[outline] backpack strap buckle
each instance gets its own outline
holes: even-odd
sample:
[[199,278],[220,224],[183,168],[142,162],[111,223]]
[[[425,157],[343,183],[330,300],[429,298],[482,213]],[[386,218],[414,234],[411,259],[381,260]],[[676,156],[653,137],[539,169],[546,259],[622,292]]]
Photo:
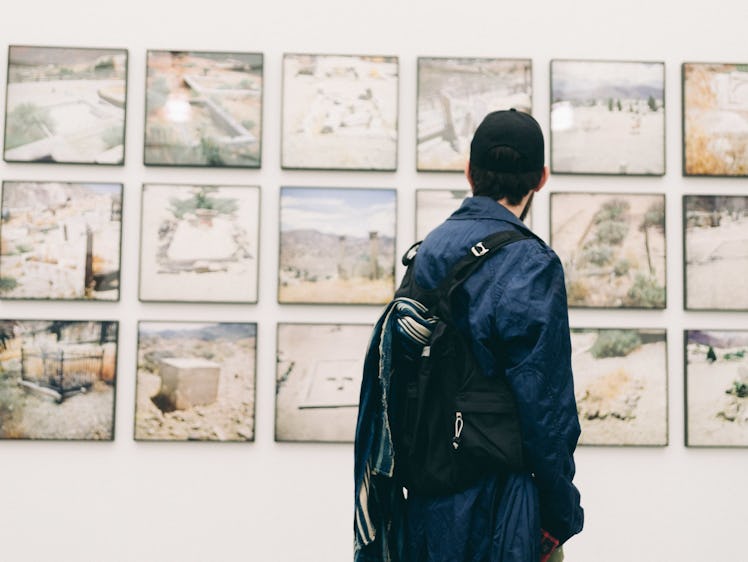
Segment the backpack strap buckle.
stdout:
[[470,250],[474,256],[479,257],[480,257],[489,252],[489,251],[484,245],[482,241],[476,244],[477,245],[472,246]]

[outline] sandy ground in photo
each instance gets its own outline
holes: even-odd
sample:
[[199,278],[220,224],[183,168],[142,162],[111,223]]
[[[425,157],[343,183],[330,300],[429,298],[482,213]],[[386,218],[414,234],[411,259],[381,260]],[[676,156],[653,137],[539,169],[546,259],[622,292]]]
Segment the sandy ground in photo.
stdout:
[[361,278],[343,280],[339,279],[324,280],[315,282],[299,281],[293,284],[281,285],[279,289],[279,301],[287,303],[328,303],[351,304],[383,304],[387,302],[393,297],[394,291],[393,279],[390,277],[385,279],[373,280]]
[[[195,406],[189,409],[164,413],[151,400],[159,391],[161,384],[159,375],[139,368],[137,376],[135,427],[135,438],[139,440],[190,440],[245,441],[254,439],[255,369],[255,338],[232,341],[218,340],[211,342],[197,342],[188,339],[178,340],[157,339],[158,350],[170,348],[174,351],[169,356],[190,356],[185,350],[211,347],[217,356],[210,360],[221,364],[217,399],[213,404]],[[151,349],[147,343],[139,351],[139,356]]]
[[[552,164],[554,172],[622,174],[661,174],[665,173],[664,154],[664,114],[662,110],[655,112],[645,110],[639,114],[626,111],[609,111],[607,106],[599,105],[594,107],[577,107],[573,108],[575,126],[567,130],[553,130],[552,135]],[[628,107],[629,101],[622,101],[624,108]]]
[[108,440],[113,438],[114,386],[100,381],[95,382],[88,392],[76,394],[58,404],[52,398],[38,392],[27,389],[19,385],[20,374],[0,373],[0,438],[51,439],[74,440]]
[[[398,76],[389,72],[397,69],[396,63],[381,63],[377,75],[371,62],[352,59],[346,65],[356,70],[359,80],[350,75],[327,75],[324,79],[309,75],[296,75],[299,65],[295,59],[285,59],[284,64],[282,163],[285,167],[304,168],[379,169],[395,169],[397,161]],[[347,125],[342,125],[344,119],[354,119]],[[352,115],[348,110],[356,108]],[[369,124],[364,126],[359,120]]]
[[[715,349],[720,359],[710,364],[706,359],[706,346],[688,344],[686,392],[687,392],[687,425],[688,445],[722,446],[748,446],[748,398],[738,398],[726,392],[739,377],[739,368],[748,369],[748,357],[741,360],[721,360],[724,353],[739,349]],[[729,421],[719,414],[729,408],[736,400],[741,406],[741,415],[733,421]]]
[[[342,364],[361,365],[371,333],[372,325],[297,325],[279,325],[278,338],[276,405],[276,439],[280,441],[320,441],[353,442],[358,409],[354,407],[320,408],[300,408],[305,402],[309,392],[310,380],[314,375],[317,362],[321,360],[338,360]],[[341,376],[349,376],[354,380],[346,382],[358,398],[361,381],[361,370],[350,373],[341,373]]]
[[601,378],[621,375],[625,381],[619,388],[609,388],[611,402],[618,405],[625,395],[639,397],[632,409],[633,418],[624,420],[609,415],[605,418],[586,419],[584,415],[580,415],[582,430],[580,445],[666,445],[668,440],[667,423],[667,383],[666,342],[644,344],[626,356],[595,359],[588,350],[597,338],[597,333],[572,333],[573,364],[575,391],[579,411],[583,414],[592,408],[589,395],[598,392]]
[[692,308],[717,309],[748,309],[748,290],[746,290],[746,280],[748,276],[748,217],[732,220],[724,216],[719,227],[694,227],[686,229],[686,285],[687,307]]

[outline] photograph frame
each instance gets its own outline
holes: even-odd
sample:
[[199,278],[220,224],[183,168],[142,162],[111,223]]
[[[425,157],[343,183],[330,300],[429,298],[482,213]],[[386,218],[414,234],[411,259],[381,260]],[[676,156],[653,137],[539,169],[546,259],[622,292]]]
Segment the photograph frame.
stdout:
[[[133,441],[144,443],[254,443],[257,439],[257,358],[259,333],[257,321],[240,322],[212,320],[165,320],[139,319],[136,328],[136,356],[134,388],[135,396],[132,413],[133,418]],[[212,414],[206,411],[220,399],[221,378],[225,379],[230,377],[222,377],[223,363],[220,367],[217,381],[210,373],[199,372],[206,368],[215,370],[215,367],[205,365],[187,366],[173,365],[168,388],[164,389],[164,383],[153,396],[141,396],[139,392],[141,364],[140,354],[142,349],[143,333],[143,324],[159,324],[167,326],[193,326],[193,332],[207,326],[214,326],[226,330],[230,326],[245,326],[255,335],[249,337],[254,340],[254,345],[246,350],[254,356],[249,365],[248,381],[252,388],[249,398],[252,403],[249,415],[251,426],[248,437],[242,436],[243,429],[234,429],[239,438],[208,438],[189,435],[178,438],[147,438],[139,436],[139,402],[151,402],[159,411],[163,407],[170,411],[161,414],[166,423],[166,416],[172,412],[180,412],[182,417],[187,416],[200,421]],[[193,368],[200,377],[198,389],[186,387],[180,376],[179,370]],[[195,416],[183,413],[196,408],[202,408],[202,415]],[[201,404],[201,394],[211,394],[207,399],[213,398],[213,403]],[[167,359],[178,359],[159,354],[158,360]],[[183,420],[177,420],[177,424],[172,424],[171,431],[177,425]],[[141,420],[140,425],[146,425],[147,420]],[[184,424],[195,422],[190,420],[184,420]],[[153,399],[160,398],[158,405]],[[212,433],[216,434],[215,428],[211,428]],[[186,404],[178,404],[182,400]]]
[[[683,299],[683,308],[687,311],[731,312],[748,312],[748,301],[744,307],[727,307],[721,308],[705,306],[689,306],[689,293],[688,260],[687,215],[688,211],[687,202],[689,198],[701,197],[718,198],[722,197],[727,198],[743,198],[748,204],[748,195],[716,193],[712,194],[684,194],[682,197],[682,231],[681,229],[683,248],[682,259]],[[722,276],[716,276],[719,278],[725,278]]]
[[[612,390],[620,390],[627,382],[629,387],[641,384],[641,377],[628,378],[628,374],[621,366],[601,377],[593,377],[590,385],[584,387],[584,397],[576,399],[579,412],[579,422],[582,428],[582,433],[579,443],[580,447],[640,448],[655,449],[666,447],[670,445],[670,368],[668,355],[669,341],[667,328],[639,327],[575,327],[571,329],[572,342],[575,335],[595,332],[596,338],[594,346],[599,340],[601,332],[607,332],[611,337],[600,343],[599,352],[602,356],[600,360],[614,361],[619,358],[625,363],[629,354],[637,351],[649,344],[662,343],[663,349],[661,353],[662,371],[661,391],[662,395],[661,427],[664,437],[661,442],[646,443],[642,442],[585,442],[585,426],[599,419],[605,419],[609,416],[616,423],[639,417],[633,411],[641,403],[641,395],[637,395],[634,407],[630,405],[628,399],[616,402],[609,396]],[[579,394],[582,390],[580,379],[584,378],[582,369],[575,365],[574,370],[575,385]],[[584,404],[587,398],[598,403],[589,410],[590,417],[587,423],[583,418],[585,410]],[[601,403],[610,408],[610,412],[601,415],[599,410]],[[573,350],[572,364],[579,361],[580,351]],[[636,332],[639,342],[632,342],[628,336],[629,332]],[[651,356],[641,360],[647,362],[647,367],[651,367]],[[621,416],[621,409],[627,412],[631,417]],[[597,382],[596,390],[589,389]],[[649,421],[642,424],[649,428]],[[643,386],[639,386],[638,390],[643,390]],[[653,409],[648,416],[653,415]]]
[[[123,260],[122,256],[124,225],[123,219],[125,191],[123,182],[99,182],[85,181],[81,182],[65,181],[36,181],[14,180],[3,180],[0,184],[0,208],[4,213],[7,194],[6,188],[10,184],[26,184],[72,186],[99,186],[103,185],[119,187],[119,226],[117,248],[118,253],[116,283],[117,281],[116,298],[110,299],[78,297],[74,298],[48,297],[20,297],[0,296],[0,300],[17,301],[28,301],[37,302],[41,301],[52,302],[120,302],[122,295],[122,268]],[[86,258],[84,266],[84,293],[86,289],[86,280],[88,274],[85,270],[91,265]],[[4,280],[2,263],[5,255],[0,251],[0,280]],[[0,242],[3,238],[2,233],[6,218],[0,218]],[[90,274],[92,279],[96,278],[92,269]],[[116,214],[113,208],[110,213]],[[3,286],[5,281],[0,281]]]
[[[220,184],[202,184],[143,182],[141,186],[141,195],[138,260],[138,301],[145,303],[178,303],[201,304],[226,304],[255,305],[259,302],[260,282],[260,260],[262,251],[260,238],[262,230],[262,190],[260,186],[246,184],[240,185],[232,184],[228,185]],[[145,209],[144,200],[147,186],[183,189],[197,188],[216,189],[226,188],[256,191],[257,196],[256,223],[256,232],[254,233],[256,241],[256,250],[255,263],[252,274],[255,288],[254,300],[243,300],[231,299],[225,300],[193,299],[143,298],[143,277],[144,273],[143,260],[145,238],[143,234]]]
[[[748,437],[745,444],[711,443],[691,443],[688,436],[694,432],[690,430],[690,418],[689,393],[689,332],[696,332],[740,333],[748,335],[748,330],[732,329],[691,329],[685,328],[683,332],[683,375],[684,393],[683,397],[684,415],[684,447],[691,449],[744,449],[748,448]],[[745,431],[748,436],[748,425]]]
[[[105,437],[72,437],[58,436],[48,437],[16,436],[8,437],[4,435],[8,428],[2,421],[21,409],[15,407],[9,412],[7,400],[13,392],[6,388],[0,394],[0,441],[95,442],[113,442],[116,436],[117,408],[117,388],[119,384],[120,321],[111,319],[63,319],[11,318],[0,320],[0,338],[2,342],[0,349],[0,357],[8,352],[13,340],[22,338],[24,334],[14,335],[15,329],[24,324],[49,324],[45,332],[56,334],[59,339],[65,329],[77,326],[98,325],[101,339],[99,344],[102,348],[100,357],[81,356],[65,357],[65,350],[59,350],[56,354],[46,351],[30,353],[30,371],[38,371],[40,364],[44,375],[49,361],[56,374],[54,384],[51,377],[43,383],[35,383],[23,375],[25,370],[22,344],[19,386],[24,387],[20,392],[26,397],[38,398],[42,405],[35,408],[35,415],[44,417],[48,423],[51,417],[63,424],[68,423],[76,412],[69,410],[55,417],[50,414],[47,407],[54,402],[56,406],[62,406],[66,401],[76,399],[80,401],[94,398],[99,390],[89,391],[98,382],[111,387],[110,405],[107,411],[110,417]],[[64,390],[64,364],[66,359],[73,361],[75,377],[79,386]],[[84,385],[80,383],[81,375],[99,360],[99,380],[88,385],[84,375]],[[113,353],[106,353],[103,348],[107,344],[113,344]],[[8,382],[1,379],[11,371],[4,371],[0,381],[3,385]],[[35,338],[44,333],[43,329],[35,332]],[[105,380],[103,376],[105,369],[110,372]],[[77,341],[77,345],[90,342]],[[114,334],[112,340],[111,330]]]
[[[430,231],[441,223],[433,223],[433,227],[424,233],[419,226],[423,221],[418,219],[423,219],[421,200],[422,196],[427,193],[432,194],[451,193],[454,197],[459,193],[463,193],[463,197],[458,205],[454,208],[453,212],[457,210],[466,197],[470,196],[471,192],[469,188],[460,189],[438,188],[434,189],[430,188],[415,188],[415,194],[414,217],[414,241],[422,241]],[[445,215],[441,221],[445,220],[451,215]],[[432,221],[427,220],[426,228]],[[419,232],[424,235],[419,236]]]
[[[354,441],[356,419],[352,420],[351,439],[347,440],[343,439],[339,440],[320,438],[314,439],[292,438],[283,438],[279,437],[278,419],[280,414],[279,399],[281,383],[280,370],[282,362],[280,361],[281,345],[280,335],[282,327],[329,328],[333,329],[356,328],[366,331],[367,336],[360,354],[361,366],[363,370],[363,362],[369,337],[374,327],[374,323],[350,322],[276,322],[276,356],[274,422],[274,443],[297,443],[351,445]],[[352,383],[358,403],[360,382],[356,383],[355,378]],[[350,406],[338,405],[325,407],[337,411]],[[323,406],[309,406],[304,409],[315,410],[322,410]],[[309,426],[310,421],[305,421],[305,427]],[[355,406],[357,416],[359,404]]]
[[[47,164],[82,166],[96,166],[121,167],[125,165],[127,153],[127,124],[128,102],[129,70],[130,59],[129,49],[122,47],[89,47],[18,44],[9,44],[7,54],[3,131],[3,162],[10,163]],[[25,159],[9,158],[7,154],[8,150],[8,115],[11,83],[10,78],[11,69],[10,58],[12,49],[34,49],[57,50],[111,52],[124,54],[123,86],[124,92],[124,100],[122,104],[122,132],[121,137],[122,155],[120,160],[116,162],[102,162],[78,160],[56,160],[51,158],[31,159]],[[116,104],[114,99],[111,95],[112,99],[107,99],[108,103]]]
[[[666,209],[667,195],[663,192],[648,193],[636,192],[608,192],[586,191],[552,191],[549,197],[549,208],[548,219],[549,223],[548,244],[558,255],[558,251],[554,245],[553,215],[554,201],[558,196],[577,195],[592,195],[607,196],[613,198],[646,197],[658,197],[662,199],[663,221],[663,252],[662,265],[663,269],[662,306],[610,306],[606,305],[596,306],[573,304],[568,305],[569,309],[606,310],[646,310],[655,311],[668,309],[668,293],[667,289],[669,278],[667,268],[667,216]],[[568,269],[565,273],[565,278],[567,285],[567,294],[572,294],[568,289],[569,277],[570,277]],[[564,258],[558,256],[562,263]],[[570,301],[575,300],[570,297]]]
[[[747,67],[748,63],[726,62],[685,61],[681,63],[681,168],[681,173],[683,177],[735,178],[743,178],[748,177],[748,157],[744,163],[747,169],[746,173],[742,174],[696,173],[688,171],[688,160],[687,156],[688,150],[688,102],[686,92],[686,68],[689,66],[724,66]],[[748,128],[744,133],[748,138]]]
[[[422,62],[429,61],[458,61],[480,63],[527,63],[527,71],[529,75],[529,109],[519,109],[532,115],[534,104],[534,77],[533,60],[529,58],[517,57],[488,57],[482,56],[478,57],[458,56],[418,56],[416,63],[417,70],[416,83],[416,117],[415,128],[416,150],[416,171],[420,172],[453,174],[458,173],[464,173],[464,163],[458,168],[451,169],[445,168],[432,168],[421,165],[419,134],[420,124],[420,112],[422,89]],[[474,133],[474,128],[466,137],[468,147],[465,162],[469,159],[469,143]],[[509,109],[513,106],[507,107],[494,107],[489,110]],[[475,124],[476,128],[485,115],[481,115]]]
[[[347,306],[383,306],[395,295],[397,266],[399,260],[397,252],[398,192],[396,188],[373,187],[328,187],[310,186],[282,185],[279,192],[278,219],[279,238],[278,247],[278,262],[276,300],[278,304],[287,305],[291,304],[306,305]],[[282,300],[281,295],[282,290],[281,273],[283,265],[282,254],[284,246],[282,241],[283,215],[283,197],[284,191],[289,190],[306,190],[317,191],[362,193],[368,191],[372,192],[391,193],[393,198],[393,234],[392,238],[393,254],[393,262],[392,267],[393,275],[391,291],[388,291],[388,296],[382,300],[361,302],[357,301],[348,302],[332,300],[328,301],[310,300]]]
[[[282,56],[281,69],[281,104],[280,165],[281,170],[332,171],[363,172],[396,172],[399,166],[400,126],[400,86],[401,72],[400,57],[396,55],[372,54],[357,54],[284,52]],[[394,135],[393,161],[392,166],[372,167],[348,167],[332,165],[327,166],[301,165],[288,165],[285,160],[286,128],[287,121],[286,108],[286,94],[290,89],[286,79],[286,60],[290,57],[316,57],[339,58],[355,58],[364,60],[373,59],[392,59],[388,62],[396,64],[397,70],[394,97],[394,123],[393,127]]]
[[[557,175],[604,177],[664,177],[667,172],[667,127],[666,94],[667,90],[666,75],[666,61],[640,60],[606,59],[593,59],[557,58],[549,60],[549,132],[548,136],[549,154],[549,169],[552,174]],[[554,140],[553,123],[554,90],[553,67],[556,62],[581,63],[630,64],[642,64],[661,65],[662,69],[662,141],[660,145],[662,152],[662,173],[652,173],[639,172],[633,173],[586,171],[560,171],[554,163],[554,146],[558,147],[558,140]]]
[[[191,168],[259,170],[262,166],[263,142],[265,121],[264,117],[265,109],[265,57],[263,52],[202,50],[170,49],[147,49],[145,67],[145,97],[143,121],[143,139],[142,160],[143,166],[157,168]],[[151,53],[165,53],[185,55],[250,55],[259,56],[261,67],[261,83],[259,95],[260,104],[259,117],[260,132],[257,138],[258,146],[257,165],[225,164],[216,164],[149,162],[147,156],[148,146],[147,142],[148,120],[148,99],[149,57]]]

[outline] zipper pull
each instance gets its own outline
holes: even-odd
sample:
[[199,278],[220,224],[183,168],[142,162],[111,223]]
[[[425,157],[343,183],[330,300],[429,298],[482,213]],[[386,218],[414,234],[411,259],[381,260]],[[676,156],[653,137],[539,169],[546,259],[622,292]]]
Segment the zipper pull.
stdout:
[[455,415],[454,434],[452,441],[452,445],[454,450],[458,450],[460,446],[462,429],[464,424],[463,420],[462,413],[458,411]]

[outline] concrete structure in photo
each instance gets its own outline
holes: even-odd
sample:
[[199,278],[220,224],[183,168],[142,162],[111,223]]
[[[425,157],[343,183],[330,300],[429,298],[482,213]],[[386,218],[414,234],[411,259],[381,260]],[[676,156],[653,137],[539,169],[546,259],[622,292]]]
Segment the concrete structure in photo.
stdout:
[[161,360],[158,372],[161,379],[161,386],[157,397],[173,408],[183,410],[199,405],[206,405],[215,402],[217,398],[220,373],[220,365],[214,362],[199,358],[167,358]]

